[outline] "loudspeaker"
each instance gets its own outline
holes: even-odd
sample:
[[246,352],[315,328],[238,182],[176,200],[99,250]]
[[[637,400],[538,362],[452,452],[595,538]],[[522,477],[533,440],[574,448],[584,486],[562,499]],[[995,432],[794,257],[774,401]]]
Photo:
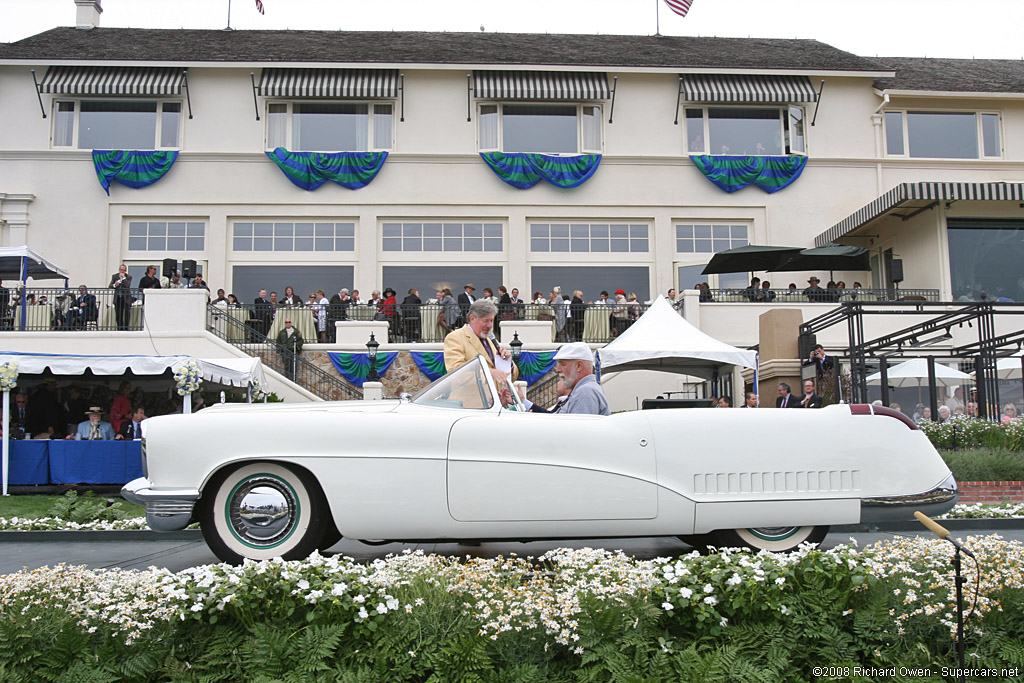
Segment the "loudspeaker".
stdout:
[[162,276],[169,278],[173,277],[174,274],[178,267],[178,263],[176,259],[165,258],[162,263]]
[[191,279],[195,277],[196,273],[196,260],[182,260],[182,277],[187,279]]
[[809,359],[810,355],[817,343],[815,334],[800,334],[798,338],[798,350],[799,356],[804,363]]
[[891,279],[893,283],[897,283],[902,282],[904,278],[903,265],[902,259],[893,259],[890,263],[890,267]]

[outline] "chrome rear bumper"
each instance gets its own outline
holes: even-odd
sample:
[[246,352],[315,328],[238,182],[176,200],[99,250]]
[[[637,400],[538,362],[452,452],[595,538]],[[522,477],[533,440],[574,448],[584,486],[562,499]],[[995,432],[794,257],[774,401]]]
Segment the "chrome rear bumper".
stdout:
[[143,477],[129,482],[122,488],[121,495],[128,501],[145,507],[148,527],[156,531],[176,531],[186,528],[191,521],[195,502],[199,497],[199,491],[195,489],[178,489],[154,490],[149,480]]
[[958,500],[958,492],[957,483],[951,473],[946,479],[937,486],[927,491],[915,494],[876,497],[862,499],[861,504],[861,523],[877,522],[902,521],[912,519],[913,512],[919,511],[930,517],[944,514],[954,507]]

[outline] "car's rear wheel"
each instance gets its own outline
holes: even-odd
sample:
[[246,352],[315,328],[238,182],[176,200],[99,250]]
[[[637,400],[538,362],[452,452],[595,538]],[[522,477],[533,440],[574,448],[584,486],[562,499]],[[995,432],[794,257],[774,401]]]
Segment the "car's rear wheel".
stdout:
[[332,527],[327,504],[315,479],[305,470],[293,470],[281,464],[267,462],[250,464],[220,473],[205,487],[200,503],[200,521],[204,537],[214,554],[223,561],[237,565],[245,558],[257,560],[279,557],[289,560],[304,558],[319,547],[327,529]]
[[786,526],[749,528],[715,531],[719,547],[746,547],[756,551],[765,550],[772,552],[784,552],[792,550],[804,543],[815,545],[819,544],[827,535],[829,526]]

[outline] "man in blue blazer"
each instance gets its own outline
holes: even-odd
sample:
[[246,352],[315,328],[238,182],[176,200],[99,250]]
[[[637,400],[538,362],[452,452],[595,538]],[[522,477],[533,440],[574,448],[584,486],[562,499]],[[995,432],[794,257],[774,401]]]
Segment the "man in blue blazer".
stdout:
[[114,440],[115,436],[113,429],[109,422],[102,421],[102,408],[94,406],[87,411],[88,419],[79,423],[74,435],[69,435],[66,439],[83,440]]

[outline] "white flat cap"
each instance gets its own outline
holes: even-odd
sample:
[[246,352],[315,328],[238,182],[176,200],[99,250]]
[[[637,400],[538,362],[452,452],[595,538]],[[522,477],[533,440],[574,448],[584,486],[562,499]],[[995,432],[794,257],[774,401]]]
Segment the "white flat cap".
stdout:
[[582,360],[594,363],[594,357],[590,348],[586,343],[580,342],[575,342],[562,345],[558,350],[553,360]]

